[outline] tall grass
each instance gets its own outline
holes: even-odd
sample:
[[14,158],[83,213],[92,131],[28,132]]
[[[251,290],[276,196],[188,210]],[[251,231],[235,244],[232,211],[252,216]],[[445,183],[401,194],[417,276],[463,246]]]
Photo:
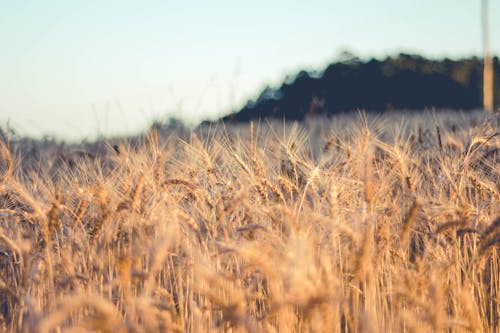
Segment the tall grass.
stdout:
[[500,132],[497,115],[442,113],[431,115],[342,116],[299,123],[262,122],[233,126],[219,124],[194,130],[164,133],[157,129],[138,139],[76,146],[4,138],[0,144],[0,331],[29,332],[89,331],[118,332],[209,332],[417,332],[444,331],[463,332],[500,331],[500,171]]

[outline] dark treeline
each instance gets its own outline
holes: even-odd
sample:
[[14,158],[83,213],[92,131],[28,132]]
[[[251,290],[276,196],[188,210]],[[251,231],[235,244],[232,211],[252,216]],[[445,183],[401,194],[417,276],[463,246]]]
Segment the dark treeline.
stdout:
[[[457,60],[445,59],[435,60],[416,55],[401,54],[380,60],[374,59],[363,61],[349,54],[343,54],[343,60],[330,64],[322,73],[300,72],[291,79],[286,80],[278,89],[265,88],[256,100],[248,102],[243,109],[224,118],[224,120],[244,121],[263,117],[284,117],[291,120],[304,118],[305,114],[331,114],[339,112],[360,109],[369,111],[404,110],[418,110],[429,108],[459,109],[464,110],[482,107],[482,59],[475,57]],[[495,106],[500,105],[500,71],[499,58],[494,57]]]

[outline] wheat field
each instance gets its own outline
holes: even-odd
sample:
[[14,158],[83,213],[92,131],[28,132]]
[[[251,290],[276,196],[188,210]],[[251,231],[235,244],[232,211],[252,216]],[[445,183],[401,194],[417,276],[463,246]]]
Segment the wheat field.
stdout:
[[35,141],[2,134],[0,146],[0,332],[9,332],[469,332],[500,332],[500,132],[498,115],[478,112],[461,113],[444,111],[419,114],[350,114],[301,122],[265,121],[236,125],[216,124],[192,130],[163,130],[160,126],[139,137],[69,145],[50,141]]

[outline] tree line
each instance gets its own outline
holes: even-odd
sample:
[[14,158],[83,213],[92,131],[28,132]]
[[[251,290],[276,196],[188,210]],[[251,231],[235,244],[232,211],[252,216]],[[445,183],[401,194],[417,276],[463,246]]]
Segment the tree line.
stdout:
[[[329,65],[321,72],[300,71],[297,75],[284,81],[279,88],[265,88],[256,99],[250,101],[240,110],[224,118],[224,120],[245,121],[258,118],[275,117],[297,120],[303,119],[307,114],[330,114],[359,109],[370,111],[409,110],[420,110],[428,108],[465,110],[481,108],[483,99],[482,93],[483,63],[481,58],[474,57],[459,59],[428,59],[422,56],[402,53],[395,56],[388,56],[384,59],[380,60],[374,58],[364,61],[351,54],[344,54],[342,59]],[[493,57],[495,106],[500,105],[500,66],[498,57]]]

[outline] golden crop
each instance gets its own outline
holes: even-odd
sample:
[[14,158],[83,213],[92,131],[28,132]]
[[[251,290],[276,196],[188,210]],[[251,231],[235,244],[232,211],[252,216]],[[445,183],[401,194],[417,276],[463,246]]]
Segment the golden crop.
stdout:
[[421,115],[342,116],[300,123],[264,122],[241,125],[214,125],[191,131],[164,132],[156,128],[143,137],[90,144],[68,145],[23,139],[11,140],[4,134],[0,144],[0,331],[28,332],[93,331],[114,332],[429,332],[433,331],[476,332],[500,331],[500,132],[498,115],[445,112]]

